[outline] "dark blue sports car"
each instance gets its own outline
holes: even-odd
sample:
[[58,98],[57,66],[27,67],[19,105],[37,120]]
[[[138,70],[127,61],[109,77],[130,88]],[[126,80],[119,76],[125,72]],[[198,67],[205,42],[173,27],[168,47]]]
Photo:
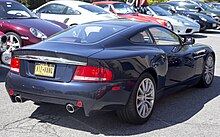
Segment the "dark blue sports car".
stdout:
[[194,85],[199,85],[202,87],[209,87],[213,80],[214,74],[215,54],[212,49],[208,46],[200,44],[194,44],[194,39],[190,38],[181,38],[170,30],[159,25],[140,22],[135,22],[124,20],[118,20],[114,21],[103,21],[80,25],[78,25],[37,44],[19,49],[13,52],[10,71],[7,76],[6,85],[7,90],[11,98],[12,102],[23,102],[27,100],[31,100],[35,102],[41,102],[65,105],[70,114],[83,107],[86,117],[97,111],[104,110],[115,110],[120,118],[125,121],[130,123],[139,124],[146,122],[152,113],[154,106],[156,97],[168,92],[177,90]]

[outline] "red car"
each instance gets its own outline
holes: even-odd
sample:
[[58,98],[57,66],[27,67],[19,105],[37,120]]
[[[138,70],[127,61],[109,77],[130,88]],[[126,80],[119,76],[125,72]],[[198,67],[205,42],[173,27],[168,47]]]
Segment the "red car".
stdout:
[[1,31],[6,34],[9,38],[8,45],[12,45],[18,47],[34,44],[41,41],[41,40],[46,38],[58,32],[63,30],[68,27],[65,24],[53,21],[48,21],[40,19],[35,15],[27,8],[23,5],[15,1],[11,0],[1,0],[0,3],[0,31]]
[[67,28],[68,28],[68,26],[62,23],[54,21],[48,21],[40,19],[35,15],[27,8],[23,5],[15,1],[11,0],[0,0],[0,31],[4,33],[8,36],[7,47],[8,45],[6,52],[4,47],[4,52],[0,55],[1,59],[0,61],[5,64],[9,64],[10,62],[11,51],[20,47],[37,43],[50,36]]
[[116,14],[120,17],[129,19],[130,20],[146,22],[152,22],[158,24],[159,24],[168,28],[172,30],[172,25],[168,21],[161,19],[146,15],[140,14],[134,11],[129,5],[122,2],[112,1],[101,1],[97,2],[93,2],[93,4],[101,7],[107,10],[112,12],[112,13]]

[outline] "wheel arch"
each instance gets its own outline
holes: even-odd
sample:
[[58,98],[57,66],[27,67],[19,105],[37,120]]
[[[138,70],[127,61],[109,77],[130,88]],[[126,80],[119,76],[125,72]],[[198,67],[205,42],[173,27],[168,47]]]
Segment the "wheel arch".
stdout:
[[158,82],[157,71],[156,73],[155,69],[151,68],[148,68],[146,69],[141,73],[139,77],[145,73],[148,73],[152,75],[155,81],[156,85],[157,88],[158,86]]

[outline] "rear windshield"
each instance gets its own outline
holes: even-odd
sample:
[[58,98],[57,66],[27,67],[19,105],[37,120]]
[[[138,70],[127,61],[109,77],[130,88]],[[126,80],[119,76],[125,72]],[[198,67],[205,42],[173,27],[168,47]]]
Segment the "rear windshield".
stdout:
[[124,29],[126,27],[122,26],[116,26],[104,24],[85,24],[81,25],[78,25],[75,27],[67,30],[57,35],[51,37],[49,40],[56,41],[60,41],[74,43],[80,43],[85,44],[94,43],[106,38],[107,37],[111,36],[111,35]]

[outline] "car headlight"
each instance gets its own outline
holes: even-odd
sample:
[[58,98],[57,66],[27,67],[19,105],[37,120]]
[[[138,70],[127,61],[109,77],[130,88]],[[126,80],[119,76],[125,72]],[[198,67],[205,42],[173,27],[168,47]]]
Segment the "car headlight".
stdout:
[[199,16],[200,19],[204,21],[207,21],[207,19],[201,16]]
[[173,28],[172,24],[168,21],[166,21],[167,28],[171,30],[173,30]]
[[30,32],[36,37],[42,39],[46,39],[48,37],[46,35],[37,29],[35,28],[30,28]]

